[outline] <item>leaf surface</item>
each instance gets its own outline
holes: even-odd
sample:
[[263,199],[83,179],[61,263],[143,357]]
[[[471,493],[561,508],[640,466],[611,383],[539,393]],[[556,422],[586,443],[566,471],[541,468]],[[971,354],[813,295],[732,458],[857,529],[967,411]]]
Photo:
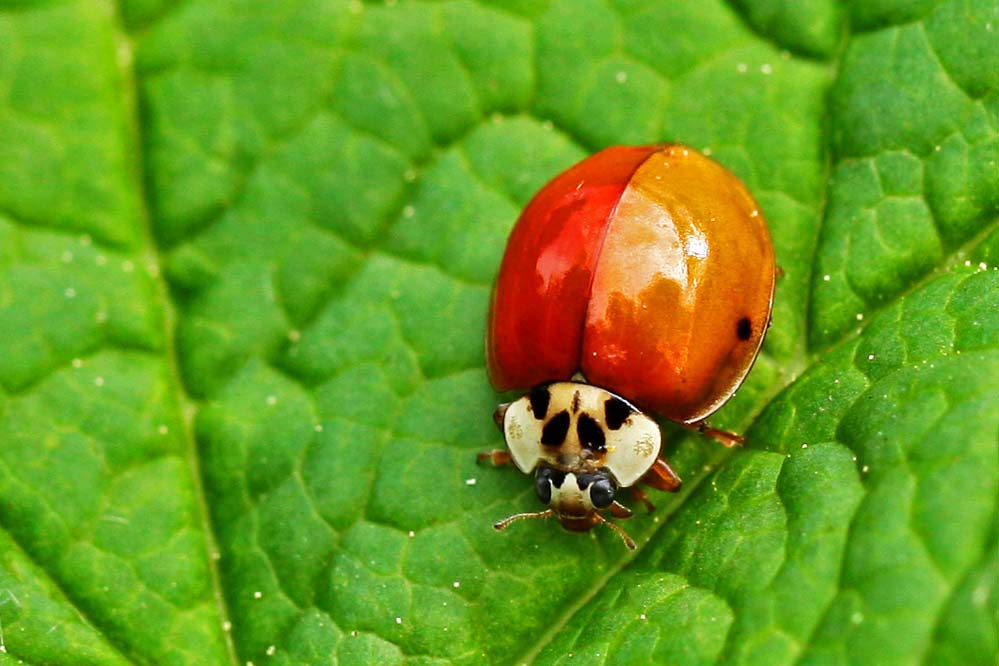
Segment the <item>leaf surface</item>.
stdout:
[[[999,271],[999,5],[993,0],[837,2],[591,0],[293,1],[125,0],[120,3],[10,0],[0,4],[0,664],[647,664],[994,664],[999,657]],[[743,178],[767,214],[782,269],[772,328],[751,377],[714,421],[747,432],[748,447],[732,452],[668,426],[667,456],[686,482],[679,496],[654,495],[659,511],[626,524],[641,548],[631,555],[608,530],[577,536],[539,522],[495,534],[494,519],[537,506],[528,479],[514,470],[477,467],[474,453],[501,443],[488,415],[498,400],[484,373],[482,335],[490,290],[508,231],[530,196],[556,172],[605,145],[680,140],[709,153]]]

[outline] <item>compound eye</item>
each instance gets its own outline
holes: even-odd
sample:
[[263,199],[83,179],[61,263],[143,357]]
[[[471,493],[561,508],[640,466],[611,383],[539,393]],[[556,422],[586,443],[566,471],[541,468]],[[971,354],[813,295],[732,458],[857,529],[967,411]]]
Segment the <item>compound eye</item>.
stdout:
[[590,499],[594,507],[599,508],[607,508],[613,501],[616,488],[612,480],[606,477],[598,477],[589,487]]
[[548,505],[551,501],[552,493],[551,474],[552,470],[548,468],[541,468],[538,472],[535,481],[535,490],[537,495],[543,504]]

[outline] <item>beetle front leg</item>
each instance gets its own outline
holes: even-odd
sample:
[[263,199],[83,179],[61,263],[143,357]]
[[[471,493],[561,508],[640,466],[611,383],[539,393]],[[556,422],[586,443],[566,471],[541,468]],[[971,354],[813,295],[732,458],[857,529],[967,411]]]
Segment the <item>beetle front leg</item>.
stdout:
[[619,519],[623,519],[630,518],[634,513],[627,507],[616,500],[611,503],[609,509],[612,516]]
[[493,450],[481,452],[477,455],[477,462],[481,463],[487,461],[487,460],[492,462],[493,466],[500,466],[508,464],[513,460],[508,449],[493,449]]
[[650,514],[654,512],[655,506],[650,500],[644,490],[634,485],[630,490],[633,498],[638,501],[642,502]]
[[493,417],[494,422],[502,434],[504,431],[504,421],[506,412],[510,405],[510,403],[502,403],[494,410]]
[[724,446],[730,448],[743,445],[745,441],[744,437],[736,433],[712,427],[705,421],[690,424],[685,426],[715,440]]
[[676,492],[680,489],[682,482],[680,478],[672,469],[664,459],[657,458],[650,469],[641,477],[640,481],[656,489],[669,492]]

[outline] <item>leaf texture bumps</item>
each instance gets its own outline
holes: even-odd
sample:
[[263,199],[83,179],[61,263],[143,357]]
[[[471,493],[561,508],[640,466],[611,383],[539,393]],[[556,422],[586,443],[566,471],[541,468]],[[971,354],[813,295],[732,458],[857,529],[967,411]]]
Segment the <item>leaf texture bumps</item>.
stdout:
[[[0,663],[55,664],[809,664],[994,664],[999,652],[999,275],[993,268],[999,245],[999,4],[991,0],[933,2],[529,0],[211,2],[15,0],[0,7]],[[764,354],[717,424],[747,430],[749,447],[732,452],[668,429],[668,456],[687,482],[679,497],[656,496],[659,512],[629,522],[641,550],[630,558],[611,534],[572,535],[542,523],[495,535],[492,521],[535,504],[523,475],[475,466],[473,453],[499,444],[488,415],[497,399],[484,377],[482,335],[490,288],[509,228],[532,193],[557,171],[605,145],[666,140],[689,142],[733,169],[757,196],[770,222],[783,277]]]

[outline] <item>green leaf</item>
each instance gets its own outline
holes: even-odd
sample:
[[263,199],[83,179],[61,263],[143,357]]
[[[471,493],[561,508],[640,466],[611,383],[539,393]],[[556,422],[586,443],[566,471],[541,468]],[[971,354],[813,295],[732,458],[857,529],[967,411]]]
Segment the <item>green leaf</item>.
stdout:
[[[992,665],[999,659],[999,270],[999,1],[643,0],[232,0],[0,1],[0,664],[67,665],[182,664],[531,664]],[[607,145],[672,139],[709,152],[745,180],[767,214],[783,273],[765,349],[745,385],[715,421],[748,433],[748,447],[731,451],[668,426],[667,456],[686,481],[679,496],[653,495],[659,510],[626,523],[640,550],[629,554],[608,529],[577,536],[538,521],[495,534],[492,521],[536,506],[528,479],[514,470],[476,466],[475,453],[501,444],[489,417],[497,400],[483,368],[483,330],[490,291],[507,233],[530,195],[558,170]]]

